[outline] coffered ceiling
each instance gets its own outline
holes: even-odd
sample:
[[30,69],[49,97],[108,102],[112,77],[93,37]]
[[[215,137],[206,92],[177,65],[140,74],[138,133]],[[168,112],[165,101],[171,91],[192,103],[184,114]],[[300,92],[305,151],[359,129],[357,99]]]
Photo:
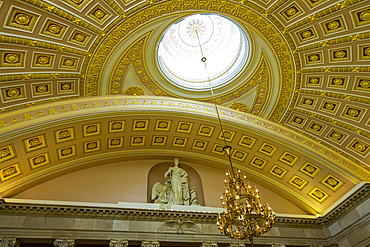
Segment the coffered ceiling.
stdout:
[[212,167],[212,163],[228,164],[222,149],[223,144],[210,92],[194,92],[176,87],[162,75],[156,64],[156,48],[162,34],[174,22],[194,13],[217,13],[231,19],[247,32],[251,40],[251,57],[247,67],[228,84],[214,91],[229,142],[233,147],[232,160],[239,167],[277,193],[282,189],[292,201],[310,213],[322,213],[362,181],[369,181],[370,175],[369,109],[370,77],[369,67],[370,53],[369,35],[370,19],[370,1],[349,0],[341,1],[312,0],[290,1],[257,0],[253,1],[195,1],[55,0],[17,0],[13,1],[0,1],[0,87],[1,93],[0,136],[0,192],[2,196],[12,196],[41,182],[60,175],[60,171],[69,167],[85,167],[100,160],[107,162],[115,157],[143,156],[150,159],[157,155],[164,157],[196,157]]

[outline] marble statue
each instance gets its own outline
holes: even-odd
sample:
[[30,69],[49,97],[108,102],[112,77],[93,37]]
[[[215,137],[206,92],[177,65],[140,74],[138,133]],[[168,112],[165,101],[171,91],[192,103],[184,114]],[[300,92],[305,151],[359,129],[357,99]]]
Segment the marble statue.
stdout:
[[198,204],[195,188],[193,188],[189,191],[188,179],[188,175],[186,171],[178,166],[179,164],[179,159],[175,157],[174,162],[174,166],[169,168],[166,172],[164,176],[167,181],[163,185],[159,182],[155,183],[152,189],[152,200],[156,203],[175,205],[187,205]]

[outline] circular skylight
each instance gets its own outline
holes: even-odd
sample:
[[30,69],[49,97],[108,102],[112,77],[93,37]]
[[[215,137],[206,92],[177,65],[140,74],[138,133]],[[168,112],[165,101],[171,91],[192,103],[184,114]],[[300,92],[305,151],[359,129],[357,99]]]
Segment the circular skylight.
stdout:
[[[249,56],[249,40],[245,32],[234,22],[224,17],[214,14],[198,14],[184,18],[170,26],[164,33],[159,43],[156,56],[157,62],[162,73],[169,81],[182,88],[189,90],[207,90],[210,86],[209,81],[213,88],[220,87],[238,75],[248,60]],[[205,63],[201,62],[202,56],[207,59]]]

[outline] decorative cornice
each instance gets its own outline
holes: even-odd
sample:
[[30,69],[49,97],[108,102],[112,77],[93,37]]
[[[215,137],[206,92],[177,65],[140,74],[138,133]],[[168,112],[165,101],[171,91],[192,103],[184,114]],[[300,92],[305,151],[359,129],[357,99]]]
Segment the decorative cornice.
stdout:
[[[100,218],[119,219],[136,220],[165,221],[171,218],[177,218],[182,217],[185,219],[194,221],[196,223],[209,223],[216,222],[218,215],[217,213],[209,212],[189,212],[170,210],[160,210],[138,209],[121,208],[93,207],[47,205],[9,202],[5,202],[2,209],[0,207],[0,215],[30,215],[79,217],[88,218]],[[365,183],[364,185],[339,205],[325,215],[317,218],[309,217],[279,216],[278,213],[275,223],[278,226],[282,226],[293,227],[298,226],[315,227],[319,227],[328,225],[335,221],[336,219],[355,207],[364,200],[370,197],[370,183]]]

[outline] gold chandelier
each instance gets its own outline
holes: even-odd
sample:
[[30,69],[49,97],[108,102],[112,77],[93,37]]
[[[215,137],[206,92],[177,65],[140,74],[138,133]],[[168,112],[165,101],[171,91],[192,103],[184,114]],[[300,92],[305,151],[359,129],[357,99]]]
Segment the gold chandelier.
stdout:
[[[276,217],[275,213],[270,206],[261,204],[259,192],[257,188],[252,188],[247,181],[246,176],[242,174],[240,170],[235,170],[231,160],[231,146],[228,145],[224,135],[224,131],[210,80],[208,80],[215,108],[222,135],[225,145],[223,149],[227,154],[231,170],[226,171],[226,176],[225,185],[226,189],[221,198],[222,205],[226,210],[219,214],[217,225],[221,232],[225,234],[228,237],[243,240],[248,238],[253,247],[253,238],[259,237],[271,229]],[[204,56],[197,29],[195,30],[199,45],[202,57],[201,60],[205,67],[206,72],[208,75],[206,63],[207,58]]]
[[271,229],[273,223],[276,217],[274,212],[270,206],[261,204],[258,188],[250,186],[245,175],[239,170],[234,169],[231,161],[230,154],[231,146],[225,146],[224,150],[228,156],[231,167],[231,172],[229,169],[226,173],[225,185],[226,189],[221,198],[222,206],[227,210],[221,213],[220,213],[216,224],[222,233],[231,238],[241,239],[242,240],[248,238],[253,247],[253,239],[262,235]]

